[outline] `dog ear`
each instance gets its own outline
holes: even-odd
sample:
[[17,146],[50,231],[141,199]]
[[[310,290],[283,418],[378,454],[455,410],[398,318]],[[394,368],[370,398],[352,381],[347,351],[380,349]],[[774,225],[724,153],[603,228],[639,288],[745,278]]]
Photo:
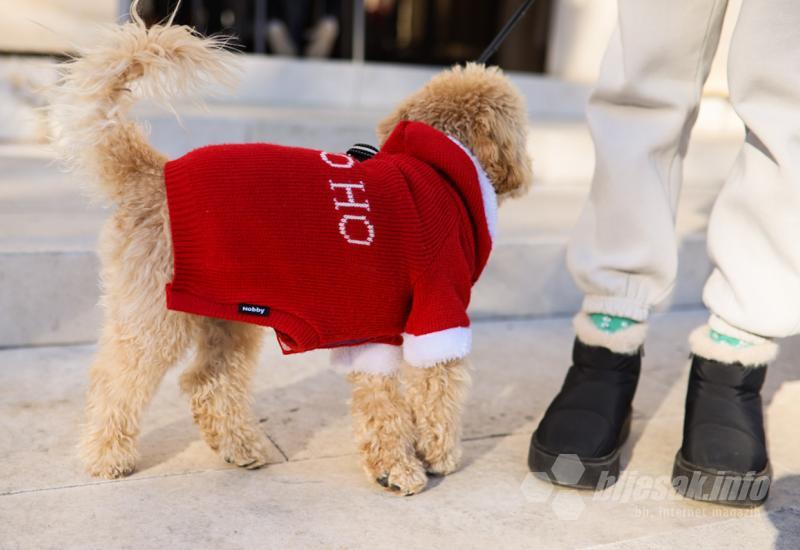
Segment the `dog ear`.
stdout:
[[503,120],[504,116],[497,114],[498,120],[489,120],[482,128],[478,128],[471,141],[474,153],[489,177],[499,199],[519,196],[524,193],[532,182],[532,174],[531,161],[527,151],[527,140],[525,128],[519,121]]
[[498,68],[469,63],[465,66],[456,66],[437,75],[421,89],[407,98],[389,115],[380,122],[376,130],[382,145],[400,121],[413,120],[425,123],[456,138],[473,151],[492,182],[499,198],[518,196],[524,192],[532,181],[531,162],[526,151],[528,121],[524,100],[521,94]]
[[502,177],[496,179],[495,189],[499,198],[517,197],[525,193],[532,182],[533,176],[530,156],[527,151],[527,134],[520,132],[516,132],[511,126],[505,126],[503,131],[497,133],[494,145],[497,149],[498,163],[503,171]]

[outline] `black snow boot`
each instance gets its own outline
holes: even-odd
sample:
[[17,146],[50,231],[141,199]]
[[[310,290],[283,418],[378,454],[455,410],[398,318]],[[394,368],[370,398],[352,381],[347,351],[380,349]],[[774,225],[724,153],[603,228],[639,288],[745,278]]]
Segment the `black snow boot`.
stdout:
[[682,447],[677,454],[673,471],[673,485],[678,492],[686,497],[728,505],[749,507],[761,505],[767,498],[771,481],[771,473],[767,453],[760,391],[765,380],[766,366],[745,366],[740,363],[723,363],[694,355],[692,362],[687,394]]
[[615,483],[619,476],[621,447],[629,434],[632,410],[631,406],[640,374],[642,350],[629,354],[615,353],[606,348],[586,345],[576,338],[573,350],[573,365],[569,370],[561,390],[547,410],[532,438],[528,460],[529,470],[554,483],[588,489],[602,489]]

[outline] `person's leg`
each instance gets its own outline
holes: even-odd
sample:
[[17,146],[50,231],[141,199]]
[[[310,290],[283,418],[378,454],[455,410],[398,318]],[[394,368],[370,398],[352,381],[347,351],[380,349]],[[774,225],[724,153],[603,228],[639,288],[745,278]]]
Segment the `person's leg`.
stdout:
[[[671,3],[668,10],[656,3],[633,0],[620,0],[618,4],[618,25],[604,58],[600,76],[587,108],[587,118],[594,141],[596,158],[590,197],[573,234],[568,251],[568,263],[575,281],[586,294],[582,312],[623,318],[638,322],[646,321],[652,306],[665,299],[673,288],[677,269],[677,250],[674,228],[675,213],[682,180],[682,165],[691,128],[696,118],[702,90],[718,42],[727,0],[685,0]],[[640,341],[626,344],[624,351],[636,349]]]
[[[596,488],[600,479],[613,483],[619,470],[620,447],[625,440],[641,363],[640,354],[650,308],[669,294],[678,269],[674,226],[675,210],[681,182],[682,163],[690,130],[696,117],[702,89],[718,41],[727,2],[723,0],[681,0],[664,5],[637,0],[618,1],[618,25],[605,55],[601,73],[586,113],[595,144],[596,164],[590,197],[570,243],[568,258],[571,273],[586,295],[582,313],[575,318],[576,337],[573,362],[561,391],[547,410],[532,439],[529,467],[560,483]],[[562,454],[577,455],[585,471],[580,480],[561,480],[551,468],[556,459]]]
[[[772,340],[800,332],[800,245],[795,241],[800,231],[800,73],[800,52],[796,47],[796,34],[800,19],[800,6],[790,0],[751,0],[744,2],[732,40],[728,70],[732,104],[747,127],[746,139],[734,168],[713,209],[708,230],[708,247],[715,268],[704,289],[704,301],[711,313],[708,325],[698,328],[690,338],[694,357],[687,398],[683,445],[676,459],[676,475],[688,476],[700,471],[707,486],[680,491],[688,496],[740,505],[761,504],[768,494],[769,469],[760,394],[767,366],[777,354],[777,344]],[[709,490],[719,478],[743,485],[747,471],[762,475],[762,482],[751,482],[748,490],[730,494],[714,494]]]
[[715,268],[704,289],[704,302],[713,314],[709,325],[718,331],[733,336],[740,332],[767,338],[780,338],[797,334],[800,329],[800,245],[797,239],[800,234],[800,71],[800,50],[797,46],[797,34],[800,21],[800,6],[790,0],[751,0],[743,3],[739,21],[733,35],[728,67],[731,102],[747,128],[746,139],[734,168],[713,209],[708,228],[708,247]]

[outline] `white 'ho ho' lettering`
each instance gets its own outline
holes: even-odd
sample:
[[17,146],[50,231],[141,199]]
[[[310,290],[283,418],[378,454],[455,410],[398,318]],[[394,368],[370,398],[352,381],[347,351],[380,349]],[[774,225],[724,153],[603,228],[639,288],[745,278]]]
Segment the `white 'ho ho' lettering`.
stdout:
[[[366,197],[366,189],[363,181],[351,182],[340,182],[329,180],[330,191],[338,192],[339,196],[334,195],[333,200],[335,210],[349,212],[360,211],[360,214],[343,213],[338,225],[339,232],[348,244],[370,247],[375,238],[375,228],[364,212],[370,212],[370,204]],[[349,169],[354,166],[356,160],[345,154],[321,152],[320,157],[326,164],[334,168]],[[350,223],[360,224],[366,232],[364,238],[355,238],[348,228]],[[345,197],[340,197],[343,189]],[[356,191],[361,194],[357,199]]]

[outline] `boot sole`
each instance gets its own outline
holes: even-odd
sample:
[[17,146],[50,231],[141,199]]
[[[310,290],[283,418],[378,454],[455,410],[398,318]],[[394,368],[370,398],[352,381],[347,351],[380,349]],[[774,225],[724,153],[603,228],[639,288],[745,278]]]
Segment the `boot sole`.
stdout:
[[771,483],[771,467],[768,463],[762,472],[743,474],[739,472],[723,471],[701,467],[686,460],[678,450],[675,460],[672,477],[673,488],[681,495],[687,498],[729,506],[745,508],[751,508],[760,506],[765,502],[768,496]]
[[[555,453],[542,447],[537,440],[537,432],[533,433],[528,460],[528,464],[530,471],[539,478],[557,485],[594,491],[602,490],[615,484],[619,477],[620,471],[620,458],[622,447],[630,434],[631,415],[629,414],[624,423],[619,437],[618,444],[612,452],[602,457],[580,457],[574,454]],[[556,460],[559,460],[559,470],[569,470],[576,472],[583,468],[580,478],[574,482],[563,479],[563,472],[556,473],[552,471]]]

